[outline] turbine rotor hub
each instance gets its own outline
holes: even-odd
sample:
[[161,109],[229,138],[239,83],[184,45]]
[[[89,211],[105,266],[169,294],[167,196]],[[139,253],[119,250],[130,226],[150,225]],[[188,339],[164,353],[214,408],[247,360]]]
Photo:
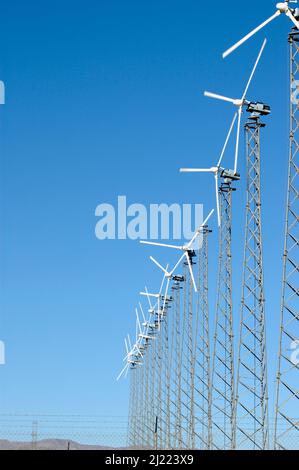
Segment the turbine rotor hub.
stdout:
[[282,13],[287,13],[287,12],[289,9],[288,2],[279,2],[278,4],[277,2],[276,8]]

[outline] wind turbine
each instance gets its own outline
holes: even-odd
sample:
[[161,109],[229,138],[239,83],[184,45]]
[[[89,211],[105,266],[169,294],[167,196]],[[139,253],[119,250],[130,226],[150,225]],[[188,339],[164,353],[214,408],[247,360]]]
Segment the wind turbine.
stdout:
[[125,378],[127,375],[128,371],[130,367],[131,366],[135,367],[136,365],[140,365],[141,363],[139,360],[139,356],[142,357],[142,354],[139,348],[138,343],[137,341],[133,347],[132,346],[129,334],[126,339],[125,337],[124,343],[125,342],[126,355],[124,359],[125,362],[126,360],[126,364],[119,374],[117,378],[117,381],[119,381],[121,377],[125,374]]
[[204,96],[220,100],[231,103],[238,108],[237,114],[238,116],[237,130],[237,134],[235,152],[234,174],[238,173],[237,172],[238,159],[240,138],[241,123],[242,111],[244,105],[248,105],[251,103],[246,99],[249,88],[255,73],[263,52],[267,42],[266,38],[263,43],[252,71],[244,91],[242,97],[239,99],[235,99],[213,93],[208,92],[204,92]]
[[271,22],[282,14],[284,14],[289,17],[292,22],[293,22],[297,29],[299,29],[299,21],[297,20],[298,14],[297,9],[292,9],[289,7],[289,3],[297,3],[297,1],[287,1],[283,2],[280,2],[275,5],[277,10],[274,15],[273,15],[252,31],[239,41],[233,46],[223,53],[223,58],[225,58],[233,52],[249,39],[262,29]]
[[[164,285],[166,277],[165,272],[160,286],[160,288],[159,293],[154,294],[148,292],[147,288],[145,288],[145,292],[140,292],[141,297],[142,296],[147,297],[149,303],[150,309],[149,314],[150,312],[150,317],[154,314],[155,314],[155,309],[157,305],[158,323],[158,327],[160,331],[160,317],[161,313],[160,311],[161,303],[160,303],[163,297],[162,292]],[[156,303],[154,307],[152,306],[151,302],[151,298],[156,299]],[[146,326],[145,318],[144,318],[145,326]],[[167,264],[166,270],[168,269],[168,265]],[[150,324],[150,320],[149,318],[149,320],[148,324]],[[143,311],[142,312],[143,316],[144,316]],[[140,307],[141,309],[141,305],[140,303]]]
[[235,113],[226,139],[218,162],[216,166],[214,167],[204,169],[200,168],[195,169],[181,168],[180,171],[182,173],[213,173],[215,180],[215,185],[216,201],[217,213],[218,227],[222,226],[221,225],[219,194],[218,190],[219,184],[219,174],[225,170],[221,166],[222,161],[229,141],[232,132],[235,124],[238,113]]
[[197,229],[192,238],[186,245],[180,246],[175,245],[152,242],[146,241],[142,241],[139,243],[153,246],[157,246],[167,248],[183,251],[183,254],[172,270],[171,272],[161,266],[154,258],[150,257],[150,258],[164,273],[167,279],[166,295],[165,296],[163,309],[165,308],[166,298],[169,286],[170,281],[174,273],[184,258],[186,258],[188,265],[193,285],[195,292],[197,292],[197,287],[195,281],[191,263],[190,258],[190,251],[192,251],[192,246],[197,238],[201,233],[202,228],[205,226],[215,210],[213,209],[205,220],[199,228]]

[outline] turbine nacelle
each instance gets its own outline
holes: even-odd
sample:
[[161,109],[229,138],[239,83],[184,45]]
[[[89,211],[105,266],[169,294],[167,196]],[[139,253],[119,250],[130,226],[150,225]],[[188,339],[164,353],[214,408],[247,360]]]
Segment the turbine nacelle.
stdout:
[[235,173],[234,170],[224,169],[221,174],[221,178],[227,179],[231,181],[239,181],[240,179],[240,175],[239,173]]
[[151,335],[139,334],[139,338],[144,339],[147,341],[154,339],[155,338]]

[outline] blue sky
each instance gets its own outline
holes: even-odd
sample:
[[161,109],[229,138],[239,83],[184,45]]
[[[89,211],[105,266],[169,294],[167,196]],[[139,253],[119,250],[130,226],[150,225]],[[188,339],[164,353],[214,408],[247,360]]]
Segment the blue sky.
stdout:
[[[270,376],[270,394],[273,398],[278,339],[284,209],[286,190],[288,146],[288,52],[287,34],[291,25],[285,17],[279,18],[227,60],[222,60],[221,53],[250,29],[274,13],[274,1],[231,1],[229,5],[217,2],[206,11],[203,2],[186,0],[140,1],[44,1],[29,1],[3,1],[0,32],[0,77],[6,84],[6,105],[0,109],[0,198],[1,222],[0,251],[1,255],[0,336],[7,346],[7,365],[0,368],[0,412],[123,415],[127,413],[128,381],[117,383],[115,378],[122,364],[124,335],[134,329],[134,308],[144,284],[156,289],[160,276],[148,260],[149,250],[132,241],[98,241],[94,234],[96,205],[105,202],[115,204],[118,195],[126,195],[129,203],[203,203],[207,213],[214,205],[213,181],[200,175],[180,175],[178,169],[183,166],[209,166],[216,163],[232,116],[232,108],[224,103],[214,102],[203,97],[204,89],[240,97],[265,34],[269,41],[248,98],[268,102],[272,108],[262,140],[264,240]],[[234,257],[236,317],[237,323],[244,220],[244,177],[234,205]],[[211,240],[211,309],[214,304],[213,296],[217,242],[217,230],[214,218]],[[244,143],[242,139],[239,171],[245,175]],[[232,165],[231,148],[226,157],[227,167]]]

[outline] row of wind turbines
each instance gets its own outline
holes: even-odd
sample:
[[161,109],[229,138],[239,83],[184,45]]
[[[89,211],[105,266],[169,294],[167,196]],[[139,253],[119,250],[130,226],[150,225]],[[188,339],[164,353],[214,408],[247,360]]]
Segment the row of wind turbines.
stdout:
[[[230,449],[242,448],[267,449],[274,443],[275,448],[282,449],[287,448],[287,437],[291,436],[299,439],[299,420],[292,412],[297,407],[299,417],[299,365],[292,364],[285,354],[286,340],[299,342],[298,284],[294,287],[292,275],[298,271],[298,251],[288,257],[289,252],[299,247],[299,240],[290,231],[297,229],[298,216],[294,217],[295,221],[290,223],[289,212],[294,216],[291,205],[296,203],[299,193],[299,188],[290,202],[290,193],[294,188],[296,182],[289,171],[288,196],[285,244],[281,329],[277,381],[277,397],[275,415],[275,436],[269,436],[269,417],[267,389],[267,369],[264,301],[263,296],[263,279],[259,279],[261,292],[259,300],[259,317],[256,308],[246,305],[246,299],[242,299],[243,310],[250,310],[250,320],[247,312],[242,312],[236,389],[231,336],[232,306],[227,304],[224,318],[225,322],[216,324],[213,359],[205,370],[208,384],[208,389],[203,399],[207,401],[207,413],[205,417],[209,422],[205,426],[205,437],[201,439],[202,448],[211,449],[219,448]],[[181,252],[180,256],[172,268],[165,267],[151,255],[150,259],[163,275],[159,291],[154,293],[148,291],[140,292],[141,297],[147,299],[148,309],[143,308],[141,301],[135,310],[136,322],[136,332],[134,342],[129,335],[125,338],[126,354],[124,358],[124,366],[117,378],[117,381],[131,371],[153,366],[152,362],[147,364],[146,357],[161,333],[164,323],[169,315],[172,298],[170,294],[171,284],[182,282],[183,277],[177,273],[184,263],[195,296],[201,295],[201,290],[194,273],[194,260],[199,239],[207,232],[208,224],[214,212],[212,209],[205,220],[195,232],[191,240],[182,246],[148,241],[140,241],[144,245]],[[227,234],[231,229],[231,219],[225,219],[228,205],[225,212],[223,193],[223,181],[230,192],[232,184],[240,180],[238,166],[242,117],[245,109],[249,114],[253,124],[246,124],[248,133],[254,136],[254,161],[248,172],[254,170],[254,178],[259,177],[258,170],[260,152],[259,143],[260,117],[270,114],[270,107],[262,103],[249,100],[248,95],[254,77],[267,43],[265,38],[241,97],[237,99],[205,91],[204,96],[231,104],[236,108],[218,162],[210,168],[181,168],[181,173],[207,173],[214,176],[215,184],[216,208],[220,243],[219,252],[225,243],[227,249]],[[297,47],[297,33],[299,42],[299,9],[292,9],[289,4],[294,2],[286,1],[277,4],[275,13],[224,53],[223,58],[227,57],[272,21],[284,14],[290,19],[294,28],[290,37],[296,40],[290,47]],[[235,129],[236,133],[233,169],[227,169],[222,165],[230,140]],[[260,269],[259,278],[263,277],[262,264],[261,233],[254,246],[257,263]],[[243,280],[246,287],[256,303],[256,274],[251,272],[255,285],[248,287],[248,278]],[[150,419],[156,420],[152,425],[153,435],[157,434],[159,415],[150,414]],[[226,273],[224,283],[225,291],[231,293],[231,275]],[[249,429],[237,422],[242,413],[246,419],[251,419]],[[259,206],[255,198],[260,198],[260,188],[258,185],[252,198],[255,205]],[[189,421],[198,419],[194,410],[190,404]],[[294,166],[294,153],[291,140],[291,151],[289,167]],[[208,380],[216,375],[221,382],[221,386],[213,386],[214,380]],[[218,445],[214,436],[215,431],[222,435],[222,442]],[[246,369],[251,381],[242,378],[242,367]],[[217,333],[217,327],[225,333],[225,344]],[[215,372],[218,360],[224,368],[221,373]],[[216,394],[221,401],[221,405],[214,405],[213,398]],[[247,233],[253,233],[255,229],[248,222]],[[213,420],[213,407],[215,407],[219,419]],[[241,356],[244,348],[251,362]],[[242,396],[242,387],[248,395],[245,400]],[[294,242],[288,251],[288,239]],[[167,446],[167,438],[164,443],[165,449],[170,446],[171,438]],[[153,440],[151,446],[159,447],[157,441]],[[149,427],[149,421],[144,420],[143,425]],[[219,254],[219,263],[223,262],[223,257]],[[173,430],[169,429],[169,433],[177,433],[177,429]],[[293,117],[298,107],[290,112]],[[223,352],[230,357],[223,359]],[[138,398],[134,389],[134,401]],[[291,289],[291,298],[286,290]],[[299,171],[295,165],[295,176]],[[247,174],[247,181],[253,177]],[[147,400],[151,391],[147,390]],[[245,258],[244,273],[247,267]],[[290,274],[288,263],[292,266]],[[249,198],[253,194],[248,190]],[[255,206],[256,212],[261,210]],[[169,404],[168,413],[172,409]],[[161,399],[156,395],[155,400]]]

